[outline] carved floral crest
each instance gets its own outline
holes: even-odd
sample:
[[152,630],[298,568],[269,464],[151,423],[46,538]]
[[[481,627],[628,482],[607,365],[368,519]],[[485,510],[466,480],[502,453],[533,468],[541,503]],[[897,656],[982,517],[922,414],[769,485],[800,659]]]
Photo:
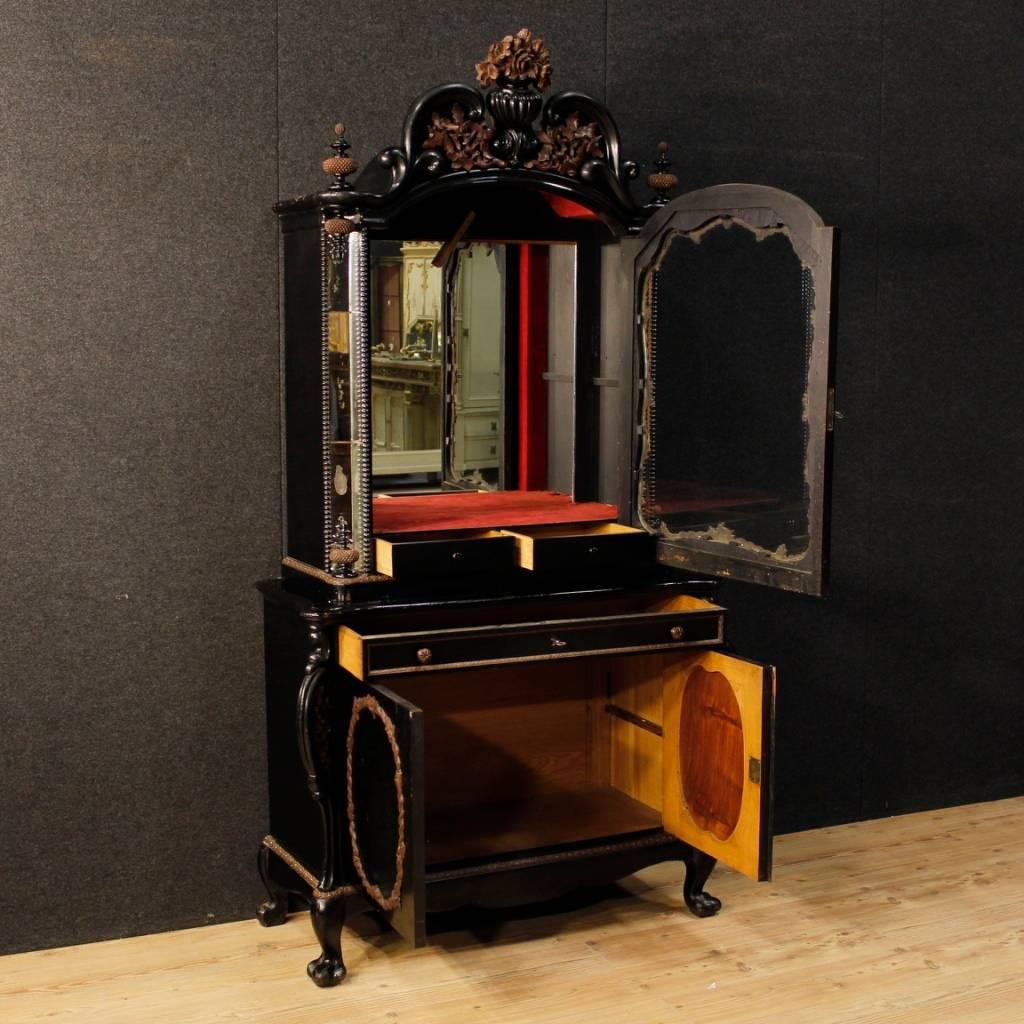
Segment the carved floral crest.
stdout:
[[550,51],[545,47],[541,37],[534,38],[529,29],[524,27],[513,35],[509,35],[491,45],[484,60],[476,64],[477,79],[481,87],[487,88],[503,80],[509,82],[532,83],[542,92],[550,86],[551,77]]
[[341,172],[351,170],[332,157],[323,166],[336,180],[329,190],[333,226],[355,209],[379,219],[380,211],[396,209],[408,194],[450,175],[485,171],[534,172],[574,179],[586,193],[586,203],[609,212],[625,223],[640,222],[643,213],[629,193],[629,181],[638,176],[637,164],[621,159],[618,129],[605,105],[581,92],[567,91],[544,98],[553,78],[549,51],[542,40],[525,28],[490,45],[483,60],[476,64],[477,87],[455,83],[442,85],[420,96],[406,117],[401,144],[382,149],[355,189],[347,185]]
[[588,159],[603,156],[602,138],[596,122],[582,122],[579,113],[573,113],[566,118],[564,123],[542,129],[536,134],[541,146],[535,158],[526,163],[525,167],[551,171],[569,176],[575,176],[581,165]]
[[494,131],[481,121],[467,117],[463,108],[457,103],[452,106],[449,116],[434,111],[423,145],[425,149],[437,149],[442,151],[453,169],[468,171],[478,167],[505,166],[505,162],[494,155],[491,146]]
[[448,111],[433,111],[423,144],[424,149],[441,151],[454,171],[466,171],[520,166],[573,177],[578,175],[586,161],[606,155],[601,131],[597,121],[585,121],[578,111],[555,117],[549,105],[543,112],[541,129],[533,127],[542,113],[542,91],[551,84],[550,52],[541,39],[525,28],[490,45],[486,58],[476,65],[477,81],[485,88],[491,87],[484,100],[491,123],[487,123],[483,104],[470,112],[456,102]]

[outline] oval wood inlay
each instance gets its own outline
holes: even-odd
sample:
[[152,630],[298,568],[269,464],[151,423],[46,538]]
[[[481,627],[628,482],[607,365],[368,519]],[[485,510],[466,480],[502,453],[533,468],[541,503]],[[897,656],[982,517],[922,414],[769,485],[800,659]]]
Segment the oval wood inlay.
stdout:
[[688,678],[682,697],[680,731],[680,769],[683,792],[691,815],[697,825],[724,842],[732,835],[739,820],[744,782],[743,737],[740,709],[728,679],[721,672],[710,672],[698,665]]
[[353,865],[365,889],[384,910],[393,910],[400,906],[406,852],[405,829],[405,806],[402,764],[393,722],[374,697],[364,696],[355,699],[349,726],[346,750],[347,806]]

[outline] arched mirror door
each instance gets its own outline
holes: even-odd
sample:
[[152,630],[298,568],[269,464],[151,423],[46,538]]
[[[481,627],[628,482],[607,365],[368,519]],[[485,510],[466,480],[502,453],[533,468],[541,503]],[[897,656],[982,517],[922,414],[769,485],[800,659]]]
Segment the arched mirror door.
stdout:
[[807,204],[787,193],[760,186],[726,185],[690,193],[667,205],[645,229],[635,277],[640,335],[639,443],[634,465],[636,518],[657,537],[660,560],[706,572],[813,594],[822,592],[825,561],[826,470],[831,413],[829,366],[833,232]]

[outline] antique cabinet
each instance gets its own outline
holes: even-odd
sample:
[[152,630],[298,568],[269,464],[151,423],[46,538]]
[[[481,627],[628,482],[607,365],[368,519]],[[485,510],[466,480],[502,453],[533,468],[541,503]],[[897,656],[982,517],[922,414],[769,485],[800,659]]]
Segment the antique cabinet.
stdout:
[[524,30],[493,45],[476,69],[482,89],[452,84],[429,91],[411,107],[400,144],[383,150],[359,177],[342,126],[324,167],[332,182],[323,192],[278,204],[282,231],[283,551],[281,578],[263,582],[271,824],[258,858],[269,896],[258,916],[268,926],[307,906],[322,950],[308,970],[316,984],[332,985],[344,975],[340,936],[346,913],[375,909],[413,944],[426,942],[434,911],[539,899],[581,884],[612,880],[664,859],[684,863],[683,902],[699,918],[720,910],[703,886],[718,860],[757,881],[771,877],[774,672],[727,647],[724,609],[716,603],[716,575],[820,595],[825,569],[833,233],[803,201],[769,187],[727,184],[669,198],[676,184],[663,147],[646,178],[647,199],[635,200],[637,165],[622,160],[616,123],[601,103],[574,91],[544,99],[551,68],[542,42]]

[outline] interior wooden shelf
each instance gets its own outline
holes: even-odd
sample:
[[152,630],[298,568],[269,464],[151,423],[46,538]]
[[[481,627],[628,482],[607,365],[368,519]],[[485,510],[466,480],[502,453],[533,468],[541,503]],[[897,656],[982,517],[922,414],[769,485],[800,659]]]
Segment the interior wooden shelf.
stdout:
[[662,826],[660,813],[609,786],[585,790],[548,793],[517,801],[478,805],[434,811],[426,819],[427,864],[438,864],[518,852],[647,830]]

